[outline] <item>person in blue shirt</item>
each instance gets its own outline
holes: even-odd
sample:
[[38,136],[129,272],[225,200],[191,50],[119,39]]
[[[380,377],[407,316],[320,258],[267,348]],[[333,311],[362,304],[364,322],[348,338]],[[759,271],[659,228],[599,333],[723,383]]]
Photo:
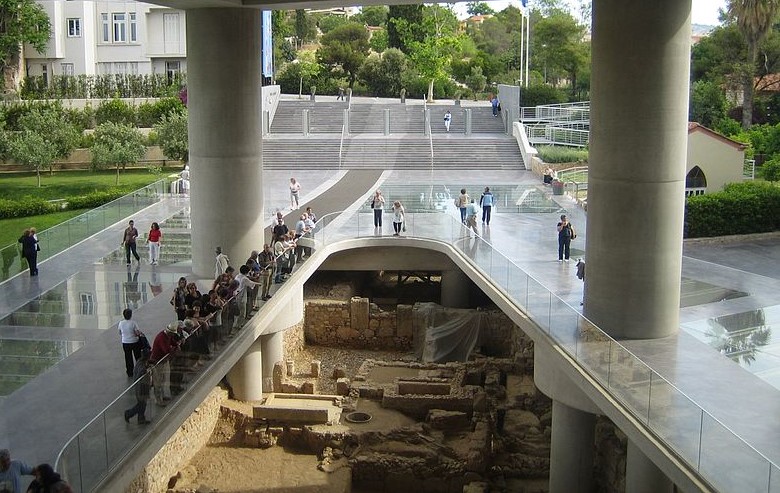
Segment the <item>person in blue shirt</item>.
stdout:
[[34,475],[34,468],[22,462],[15,460],[11,460],[10,451],[7,449],[0,449],[0,491],[8,491],[12,493],[22,493],[21,486],[21,475]]
[[480,204],[479,204],[482,209],[482,223],[489,226],[491,215],[492,208],[494,201],[494,197],[490,191],[489,187],[485,187],[485,189],[480,199]]
[[491,100],[492,112],[494,117],[498,116],[499,107],[499,103],[498,98],[494,96]]
[[474,231],[475,235],[478,235],[477,227],[476,222],[476,218],[479,211],[474,199],[470,199],[470,203],[466,207],[467,211],[466,212],[467,216],[466,223],[467,227]]

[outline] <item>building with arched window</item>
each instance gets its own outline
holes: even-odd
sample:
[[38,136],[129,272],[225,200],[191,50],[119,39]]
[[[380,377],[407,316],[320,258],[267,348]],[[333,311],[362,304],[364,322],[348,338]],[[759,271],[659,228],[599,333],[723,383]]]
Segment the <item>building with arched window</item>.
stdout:
[[686,196],[699,195],[722,190],[726,184],[740,182],[744,179],[743,172],[745,158],[744,153],[746,146],[697,123],[691,121],[688,125],[688,138],[685,192]]

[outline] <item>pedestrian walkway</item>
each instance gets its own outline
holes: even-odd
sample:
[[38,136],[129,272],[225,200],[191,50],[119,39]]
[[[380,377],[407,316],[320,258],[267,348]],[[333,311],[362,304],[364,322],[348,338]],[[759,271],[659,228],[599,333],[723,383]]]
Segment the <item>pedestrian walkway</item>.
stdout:
[[[130,295],[139,306],[135,318],[151,338],[173,315],[168,300],[175,278],[191,273],[186,263],[155,268],[94,263],[118,248],[124,222],[120,222],[77,246],[43,263],[38,279],[19,276],[4,284],[0,308],[0,321],[29,304],[58,301],[57,297],[45,298],[46,293],[59,293],[64,318],[60,324],[49,318],[48,325],[0,324],[0,339],[55,342],[62,360],[0,402],[0,446],[11,448],[14,456],[31,463],[52,462],[66,441],[127,387],[120,347],[114,326]],[[626,341],[622,344],[730,429],[776,463],[780,463],[780,432],[773,423],[780,410],[780,395],[777,390],[733,362],[685,329],[675,336],[657,340]],[[496,276],[507,270],[498,251],[576,310],[582,297],[582,282],[575,277],[575,263],[558,263],[555,224],[559,213],[566,212],[579,232],[572,246],[572,258],[585,255],[586,215],[567,197],[548,197],[558,205],[546,212],[519,212],[505,191],[501,193],[490,226],[478,230],[493,249],[478,248],[474,254],[495,263]],[[380,185],[388,201],[401,192],[408,206],[421,195],[427,205],[439,205],[440,217],[457,217],[451,192],[465,186],[475,198],[486,184],[495,190],[503,186],[524,197],[526,189],[548,193],[529,172],[487,172],[465,181],[444,173],[363,171],[341,174],[341,179],[317,196],[306,197],[302,209],[311,204],[320,217],[342,209],[350,210],[343,224],[349,224],[349,234],[374,235],[365,197]],[[780,279],[761,274],[758,262],[748,261],[758,255],[780,255],[780,247],[754,240],[728,246],[729,254],[713,252],[712,246],[688,246],[683,261],[683,281],[694,280],[683,294],[700,301],[681,308],[682,326],[723,316],[780,305]],[[187,210],[187,198],[173,198],[162,202],[134,216],[137,225],[145,225]],[[126,434],[152,433],[135,427],[126,430],[119,414],[113,426]],[[706,300],[713,287],[732,294],[728,300]],[[423,231],[439,231],[432,227],[422,227],[435,215],[414,213]],[[718,456],[739,463],[733,449]],[[89,290],[97,295],[92,301],[79,296]],[[699,247],[704,253],[701,260],[692,258]],[[736,255],[743,263],[725,261]]]

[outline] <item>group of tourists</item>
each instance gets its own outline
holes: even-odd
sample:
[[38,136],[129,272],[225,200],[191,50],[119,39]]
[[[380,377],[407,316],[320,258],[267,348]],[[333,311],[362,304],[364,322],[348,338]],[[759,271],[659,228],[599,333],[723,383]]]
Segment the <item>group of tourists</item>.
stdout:
[[473,231],[476,236],[478,234],[477,227],[477,218],[481,209],[482,219],[482,225],[486,227],[490,225],[495,198],[489,187],[485,187],[480,197],[478,205],[475,198],[470,197],[465,188],[461,189],[458,197],[453,200],[460,213],[460,218],[462,223]]
[[[370,204],[374,217],[374,224],[375,232],[381,232],[383,223],[382,222],[385,204],[385,199],[382,193],[378,188],[375,192]],[[400,236],[402,231],[406,231],[405,218],[406,210],[400,201],[397,200],[392,203],[391,209],[393,228],[393,236]]]
[[[136,262],[140,263],[140,257],[137,251],[137,241],[139,233],[133,220],[130,220],[127,227],[123,232],[121,244],[125,250],[126,265],[131,266],[131,257],[135,258]],[[147,237],[147,243],[149,247],[149,265],[158,265],[160,252],[162,234],[158,222],[152,222]]]
[[46,463],[33,467],[19,460],[12,460],[9,449],[0,449],[0,493],[22,493],[22,476],[34,476],[33,480],[27,489],[25,493],[73,493],[72,489],[68,483],[61,478],[60,474],[54,471],[53,467]]

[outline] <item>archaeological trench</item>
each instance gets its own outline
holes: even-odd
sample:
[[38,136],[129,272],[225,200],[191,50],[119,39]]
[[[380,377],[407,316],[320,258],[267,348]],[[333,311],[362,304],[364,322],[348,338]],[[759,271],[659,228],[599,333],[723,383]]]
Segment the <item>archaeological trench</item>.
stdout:
[[[285,360],[275,364],[272,391],[263,402],[242,403],[229,398],[229,387],[216,387],[126,491],[187,493],[272,491],[277,492],[421,492],[428,493],[495,492],[548,492],[552,402],[533,385],[533,342],[472,284],[472,309],[454,309],[439,307],[439,279],[435,276],[400,276],[396,273],[319,272],[306,283],[304,322],[285,332]],[[606,418],[600,416],[596,430],[594,474],[600,492],[624,492],[626,437]]]

